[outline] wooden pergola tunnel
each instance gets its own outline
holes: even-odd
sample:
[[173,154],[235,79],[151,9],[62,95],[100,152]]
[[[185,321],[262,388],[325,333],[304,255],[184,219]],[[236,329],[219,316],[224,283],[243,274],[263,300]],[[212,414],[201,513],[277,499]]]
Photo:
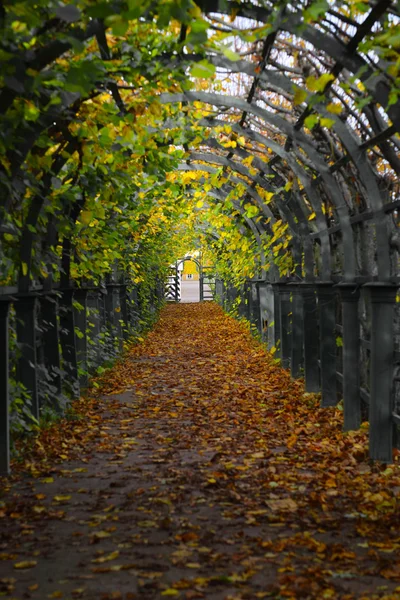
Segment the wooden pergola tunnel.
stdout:
[[[1,90],[0,187],[1,286],[0,293],[0,471],[9,471],[9,404],[23,397],[24,410],[38,419],[45,406],[60,410],[60,399],[77,395],[91,372],[122,349],[124,339],[141,331],[162,302],[175,224],[190,203],[201,222],[196,231],[216,247],[216,298],[249,319],[295,378],[304,376],[307,392],[322,392],[322,406],[334,406],[343,398],[344,430],[356,429],[367,419],[370,424],[370,458],[390,463],[400,421],[399,370],[400,365],[398,292],[399,282],[400,67],[398,6],[387,0],[337,3],[327,0],[295,3],[262,1],[124,2],[39,3],[36,11],[28,0],[17,4],[6,0],[0,9],[2,80]],[[223,252],[231,227],[254,247],[253,274],[229,280],[229,269],[243,250]],[[113,349],[106,356],[104,343]]]

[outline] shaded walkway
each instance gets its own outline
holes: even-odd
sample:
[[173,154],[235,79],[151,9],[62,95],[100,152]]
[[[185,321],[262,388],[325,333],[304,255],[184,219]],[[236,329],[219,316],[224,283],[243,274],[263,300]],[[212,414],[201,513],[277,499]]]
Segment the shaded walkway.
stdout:
[[[400,577],[398,493],[400,489],[400,467],[371,467],[366,457],[366,437],[364,433],[341,434],[341,411],[318,408],[318,398],[309,395],[271,360],[240,324],[228,317],[214,303],[167,306],[158,325],[143,343],[133,349],[125,362],[109,373],[99,398],[76,406],[86,416],[44,433],[23,468],[34,474],[16,473],[1,500],[0,590],[6,598],[76,598],[108,600],[156,599],[167,597],[219,600],[267,598],[399,598]],[[60,447],[52,447],[46,460],[44,441],[60,434]]]

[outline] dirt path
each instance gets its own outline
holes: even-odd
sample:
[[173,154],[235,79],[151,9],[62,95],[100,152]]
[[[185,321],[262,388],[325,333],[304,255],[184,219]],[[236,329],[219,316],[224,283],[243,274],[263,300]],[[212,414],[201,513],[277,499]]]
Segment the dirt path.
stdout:
[[153,333],[110,373],[99,397],[77,406],[86,415],[73,422],[65,422],[42,434],[29,457],[6,484],[1,500],[0,597],[22,600],[51,598],[105,600],[160,599],[164,598],[224,600],[267,598],[400,598],[400,523],[399,514],[400,466],[371,466],[366,457],[366,432],[341,434],[341,412],[335,409],[318,409],[318,398],[303,393],[302,383],[292,381],[249,336],[243,327],[228,317],[215,304],[168,305]]

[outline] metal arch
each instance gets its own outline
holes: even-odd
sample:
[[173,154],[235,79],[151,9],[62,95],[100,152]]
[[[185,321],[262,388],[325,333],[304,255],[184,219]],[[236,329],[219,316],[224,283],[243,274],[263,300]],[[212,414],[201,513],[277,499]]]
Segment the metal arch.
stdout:
[[[298,234],[303,239],[305,256],[306,279],[310,280],[314,279],[314,269],[313,243],[309,236],[309,226],[306,213],[303,206],[303,200],[301,195],[292,191],[290,196],[296,200],[293,204],[293,208],[296,216],[299,222],[299,230]],[[311,197],[311,204],[316,213],[316,221],[319,232],[319,237],[321,244],[321,253],[324,278],[329,278],[330,268],[330,241],[329,234],[326,223],[318,201],[313,207],[313,197]],[[231,129],[247,138],[258,142],[270,148],[277,154],[293,165],[294,170],[301,168],[290,153],[287,153],[280,145],[260,134],[249,129],[242,129],[239,124],[230,123]],[[290,211],[286,209],[286,205],[278,205],[278,209],[286,212],[284,217],[289,224],[294,236],[297,235],[296,225],[293,220]],[[215,127],[221,125],[226,125],[226,122],[213,118],[203,118],[197,124],[207,127]],[[264,163],[255,157],[255,161],[260,162],[259,170],[265,172],[266,168],[278,178],[278,174],[270,168],[268,163]],[[297,173],[298,177],[305,187],[308,188],[308,184],[304,184],[303,178],[309,183],[309,179],[302,168],[303,175]],[[254,197],[252,188],[248,186],[248,193]],[[265,203],[259,197],[254,199],[258,202]],[[239,149],[235,148],[232,153],[237,153]],[[271,185],[270,190],[275,191]],[[203,143],[207,144],[207,140]],[[351,264],[346,262],[346,265]],[[346,274],[350,277],[349,273]]]
[[[241,164],[226,158],[213,154],[206,154],[190,153],[191,159],[200,160],[206,162],[226,165],[250,178],[252,177],[247,169]],[[285,207],[279,206],[280,211],[283,219],[287,222],[291,229],[293,236],[293,253],[296,264],[301,265],[301,236],[288,210],[285,210]],[[308,279],[312,279],[312,274],[314,265],[314,261],[312,252],[312,248],[307,248],[307,263],[306,268]],[[246,186],[248,194],[254,196],[255,190],[244,181],[240,180],[238,182]],[[257,193],[256,201],[265,214],[265,209],[262,207],[268,207]],[[260,179],[260,185],[270,191],[270,187],[264,180]],[[193,165],[184,163],[185,170],[193,170]],[[202,170],[200,164],[196,170]],[[275,222],[275,218],[272,216],[273,222]]]
[[[217,106],[225,106],[234,107],[253,113],[274,126],[296,141],[310,157],[317,171],[319,171],[329,198],[337,210],[343,233],[343,246],[345,253],[344,278],[350,280],[355,277],[356,267],[354,241],[353,234],[346,205],[340,188],[330,172],[329,168],[319,156],[316,150],[304,134],[297,130],[289,123],[280,117],[256,106],[248,104],[241,100],[231,96],[223,96],[201,92],[187,92],[180,94],[162,94],[160,98],[161,102],[200,101]],[[321,235],[321,253],[323,264],[324,277],[330,278],[330,250],[329,253],[329,265],[327,249],[330,243],[326,225],[320,204],[312,185],[307,185],[309,199],[313,207]],[[298,164],[294,162],[289,153],[269,141],[265,144],[278,152],[279,148],[279,155],[284,157],[287,162],[291,162],[292,170],[299,169]],[[351,157],[354,162],[355,158],[352,153]]]
[[[299,237],[304,247],[305,258],[304,263],[306,274],[306,280],[312,280],[314,277],[314,268],[313,243],[309,236],[309,226],[303,200],[300,194],[292,191],[290,196],[286,193],[288,197],[283,203],[277,202],[277,207],[283,219],[288,223],[294,237]],[[240,148],[237,147],[231,150],[233,154],[238,154],[240,158],[249,156],[253,156],[252,166],[256,167],[262,174],[268,175],[271,173],[276,177],[280,176],[269,167],[268,163],[265,163],[255,156]],[[308,187],[309,177],[293,158],[291,154],[287,154],[285,150],[275,142],[276,149],[284,156],[287,155],[288,162],[292,169],[305,186]],[[295,223],[292,215],[287,205],[289,199],[294,199],[294,211],[299,222]],[[275,193],[275,188],[262,178],[260,185]],[[251,130],[243,129],[238,126],[234,130],[250,138]],[[320,230],[327,229],[325,221],[321,213],[321,219],[318,224]],[[203,144],[213,147],[215,138],[208,138]],[[323,240],[329,252],[330,247],[329,242],[329,236],[324,236]],[[259,137],[263,139],[265,145],[269,146],[268,140],[262,136]],[[330,264],[330,257],[327,263]]]
[[[276,220],[274,216],[268,207],[257,192],[252,188],[251,188],[247,182],[237,177],[233,176],[230,179],[230,181],[246,187],[246,193],[251,196],[259,206],[263,212],[265,216],[271,220],[273,224]],[[217,171],[217,169],[209,166],[208,164],[188,163],[180,163],[178,166],[178,170],[185,171],[205,171],[215,174]],[[213,160],[207,160],[204,157],[204,161],[208,163],[217,163]],[[203,160],[198,158],[194,160]],[[209,155],[213,157],[216,155]],[[233,163],[234,168],[235,163]],[[193,157],[193,154],[190,155]],[[266,228],[267,230],[270,228]]]
[[[312,154],[315,161],[315,156],[320,161],[312,145],[302,133],[295,130],[293,126],[282,118],[256,106],[247,104],[246,102],[231,96],[225,96],[214,94],[188,92],[180,94],[161,94],[160,98],[161,102],[200,101],[217,106],[226,106],[233,107],[253,113],[268,122],[287,135],[294,138],[307,154]],[[329,234],[325,235],[321,233],[321,245],[324,277],[329,276],[331,267],[330,262]],[[320,202],[309,185],[308,188],[310,192],[309,199],[315,213],[319,230],[323,231],[326,227],[324,216],[322,212]],[[278,145],[272,144],[264,138],[266,146],[269,146],[284,156],[287,161],[292,161],[290,154],[285,151]],[[298,178],[302,179],[303,175]]]
[[[292,236],[293,244],[293,254],[295,258],[296,264],[301,265],[301,246],[298,233],[294,226],[292,229],[293,238]],[[247,193],[255,198],[256,201],[262,209],[267,206],[254,189],[242,180],[232,177],[231,180],[243,185],[247,186]],[[244,210],[238,202],[232,201],[233,206],[242,213],[245,220],[249,222],[249,226],[253,229],[252,223],[258,230],[259,224],[254,223],[253,219],[249,219],[245,214]],[[214,154],[208,155],[200,155],[200,157],[192,155],[190,156],[196,160],[203,160],[207,162],[215,163]],[[283,211],[282,219],[289,223],[293,224],[293,220],[288,213]],[[233,164],[228,166],[235,169],[237,163],[223,157],[219,157],[226,161]],[[190,170],[194,166],[192,164],[185,164],[185,170]],[[273,235],[269,227],[262,226],[264,230],[269,230],[269,234]],[[275,219],[272,215],[271,222],[274,223]],[[203,165],[199,165],[199,171]],[[261,235],[264,232],[260,231]],[[265,208],[263,212],[265,213]],[[259,243],[261,244],[261,239]]]
[[[245,212],[238,202],[233,201],[232,203],[235,209],[239,212],[249,228],[252,232],[260,249],[261,265],[262,275],[264,277],[266,261],[262,245],[261,234],[264,233],[259,231],[256,224],[249,218],[245,214]],[[215,189],[208,191],[206,195],[221,201],[225,200],[221,190]],[[279,278],[279,271],[274,263],[272,263],[269,269],[273,279],[277,281]],[[216,172],[216,170],[203,164],[203,170],[210,172]],[[185,167],[189,168],[181,170],[187,170],[191,167],[185,163],[178,166],[181,167]],[[218,238],[218,234],[214,234]]]
[[[325,53],[343,67],[354,74],[360,72],[359,77],[370,94],[378,104],[384,107],[388,107],[389,96],[391,89],[391,82],[382,74],[376,75],[373,70],[363,58],[354,51],[350,51],[345,45],[330,35],[325,34],[315,27],[305,23],[300,12],[298,13],[285,15],[285,19],[281,19],[277,28],[300,37],[311,44],[320,51]],[[233,9],[238,16],[243,16],[263,22],[267,22],[272,13],[266,9],[249,4],[237,6],[237,4],[228,0],[215,0],[212,9],[212,13],[231,14]],[[398,131],[400,131],[400,100],[387,109],[387,113],[391,120],[395,124]],[[198,1],[199,6],[202,3]]]
[[202,270],[202,266],[200,262],[196,258],[189,256],[187,256],[180,260],[176,262],[177,267],[181,264],[187,261],[192,261],[197,265],[199,269],[199,273],[201,274]]
[[[232,204],[237,211],[241,214],[244,220],[253,233],[260,248],[260,252],[262,261],[262,266],[266,264],[266,260],[262,244],[261,236],[265,230],[264,226],[262,231],[259,228],[259,224],[255,223],[251,218],[247,217],[245,211],[238,201],[232,201]],[[217,170],[207,165],[180,163],[177,169],[188,171],[192,170],[205,171],[212,173],[218,172]],[[220,190],[214,189],[207,192],[208,196],[214,197],[221,201],[225,201],[225,198]],[[279,272],[276,265],[272,264],[271,269],[273,272],[276,280],[279,279]],[[293,236],[295,250],[297,250],[296,245],[296,236]],[[299,258],[301,255],[301,251],[299,248],[297,252]],[[240,183],[247,185],[246,182],[242,182],[241,180],[236,180]],[[236,179],[235,177],[230,179]]]
[[[377,239],[377,263],[379,279],[383,281],[390,279],[391,274],[390,269],[390,250],[389,246],[390,242],[386,224],[386,215],[380,211],[384,203],[382,197],[381,192],[377,184],[376,177],[366,156],[365,151],[360,147],[351,130],[345,126],[343,122],[335,115],[329,113],[329,117],[334,121],[333,129],[341,140],[360,175],[360,180],[365,191],[365,196],[374,212],[377,216],[373,220],[375,226]],[[328,114],[323,106],[319,106],[319,110],[324,114]]]

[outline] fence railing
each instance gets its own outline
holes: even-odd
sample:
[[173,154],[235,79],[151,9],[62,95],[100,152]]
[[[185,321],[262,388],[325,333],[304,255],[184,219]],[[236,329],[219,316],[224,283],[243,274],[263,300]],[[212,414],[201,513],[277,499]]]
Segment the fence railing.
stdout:
[[38,286],[26,293],[19,293],[17,288],[7,287],[0,288],[0,474],[8,473],[10,465],[10,407],[15,399],[10,392],[10,382],[14,382],[12,394],[20,394],[34,419],[39,420],[43,407],[60,412],[70,400],[79,396],[81,389],[87,387],[89,375],[94,373],[102,364],[115,358],[123,348],[124,342],[134,332],[139,332],[146,318],[155,312],[164,300],[164,285],[159,281],[143,301],[138,287],[125,282],[108,282],[98,286],[91,286],[45,289]]
[[216,287],[217,298],[228,308],[237,300],[239,314],[245,317],[255,326],[270,349],[274,349],[283,367],[288,368],[294,378],[304,377],[306,392],[321,392],[321,406],[334,406],[343,398],[344,431],[359,429],[362,421],[369,420],[369,451],[371,459],[392,462],[393,450],[397,443],[397,427],[400,423],[400,405],[397,389],[400,378],[397,374],[400,363],[400,353],[396,348],[396,343],[400,338],[396,306],[397,284],[371,282],[366,284],[323,282],[310,283],[284,282],[273,283],[266,280],[252,280],[246,282],[240,292],[218,280]]

